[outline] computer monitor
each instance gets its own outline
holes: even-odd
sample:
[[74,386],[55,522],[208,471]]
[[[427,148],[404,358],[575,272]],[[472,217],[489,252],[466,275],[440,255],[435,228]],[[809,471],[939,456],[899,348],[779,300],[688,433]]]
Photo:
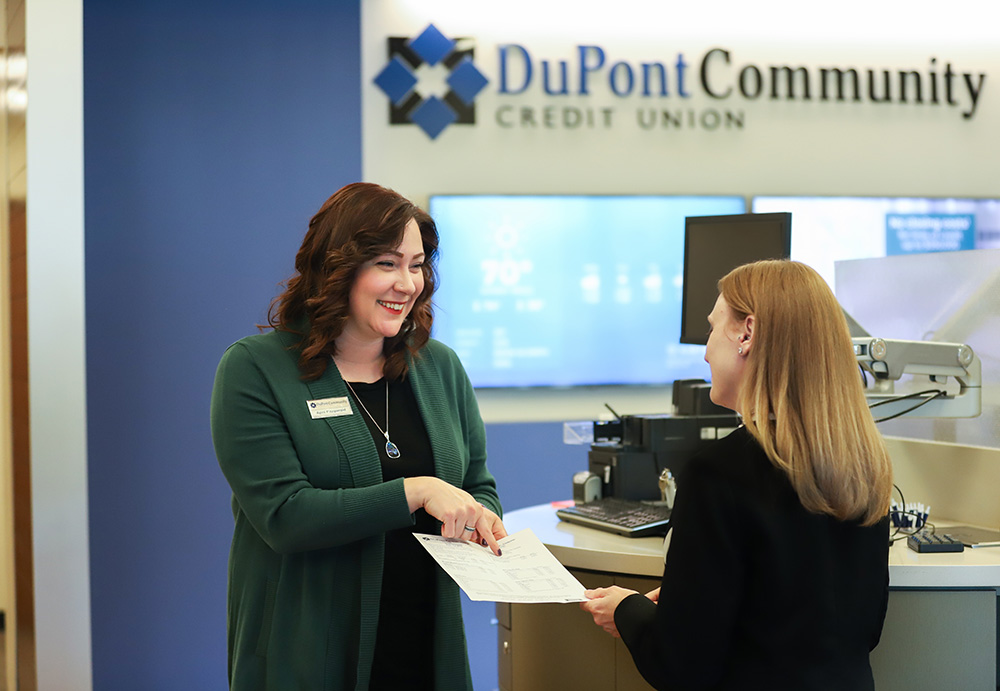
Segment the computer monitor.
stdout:
[[687,217],[685,223],[681,327],[680,343],[706,345],[708,329],[707,317],[713,308],[718,296],[717,282],[731,270],[740,265],[763,259],[789,258],[791,243],[791,213],[777,213]]
[[677,379],[708,378],[703,349],[678,343],[685,217],[746,212],[746,200],[739,196],[601,195],[481,195],[432,195],[429,208],[440,234],[439,283],[434,298],[433,336],[457,351],[474,386],[481,388],[663,385]]

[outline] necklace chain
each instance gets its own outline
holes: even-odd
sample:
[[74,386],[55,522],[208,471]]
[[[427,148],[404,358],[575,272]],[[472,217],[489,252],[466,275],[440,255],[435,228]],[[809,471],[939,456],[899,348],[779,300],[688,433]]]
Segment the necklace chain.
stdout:
[[388,381],[385,382],[386,394],[386,413],[385,411],[386,427],[384,431],[377,423],[349,382],[345,378],[344,382],[349,388],[355,399],[365,413],[386,440],[385,450],[389,458],[396,459],[400,457],[401,453],[396,445],[390,440],[389,429],[389,408],[388,404],[389,394],[389,388]]

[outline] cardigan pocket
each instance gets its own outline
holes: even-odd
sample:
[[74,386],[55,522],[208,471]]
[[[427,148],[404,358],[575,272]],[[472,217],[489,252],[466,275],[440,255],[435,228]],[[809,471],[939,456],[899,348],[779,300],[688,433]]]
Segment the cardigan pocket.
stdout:
[[256,651],[256,655],[266,658],[273,619],[276,591],[276,584],[271,579],[266,579],[265,584],[265,596],[260,629]]

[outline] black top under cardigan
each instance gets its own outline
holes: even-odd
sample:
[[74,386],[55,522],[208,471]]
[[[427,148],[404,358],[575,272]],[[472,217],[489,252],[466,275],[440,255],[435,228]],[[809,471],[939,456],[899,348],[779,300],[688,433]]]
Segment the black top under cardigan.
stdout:
[[[425,548],[413,537],[413,533],[440,534],[440,523],[421,509],[416,512],[414,525],[386,532],[383,575],[378,628],[369,691],[430,690],[434,688],[433,637],[427,634],[434,629],[436,606],[436,578],[440,577],[439,568]],[[411,387],[406,379],[388,383],[381,378],[374,383],[350,382],[350,392],[363,407],[361,414],[365,419],[381,461],[383,481],[409,477],[433,476],[435,471],[431,445]],[[388,457],[383,431],[389,431],[389,438],[400,450],[399,458]]]
[[642,676],[657,689],[771,689],[866,691],[874,688],[868,653],[879,641],[888,599],[888,519],[868,528],[806,511],[785,475],[743,427],[709,447],[685,467],[680,476],[669,545],[658,605],[639,594],[623,599],[615,613],[615,623]]

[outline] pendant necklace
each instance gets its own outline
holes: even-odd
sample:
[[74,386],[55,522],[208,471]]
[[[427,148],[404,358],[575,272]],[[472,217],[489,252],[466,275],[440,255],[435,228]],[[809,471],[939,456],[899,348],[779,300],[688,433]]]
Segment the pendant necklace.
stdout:
[[344,382],[348,387],[356,400],[368,417],[379,431],[386,439],[385,451],[389,458],[394,459],[400,458],[401,454],[398,448],[390,439],[389,433],[388,400],[389,395],[388,382],[386,379],[386,430],[382,429],[368,410],[349,382],[345,378]]

